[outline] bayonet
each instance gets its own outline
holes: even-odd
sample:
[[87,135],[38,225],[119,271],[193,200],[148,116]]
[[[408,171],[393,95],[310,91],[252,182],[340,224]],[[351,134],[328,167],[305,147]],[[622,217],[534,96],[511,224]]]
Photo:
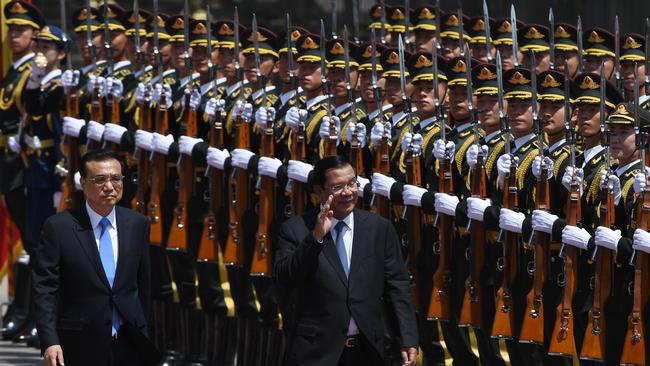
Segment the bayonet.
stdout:
[[92,41],[93,38],[92,33],[92,21],[91,19],[92,15],[90,3],[90,0],[86,0],[86,9],[87,13],[86,22],[87,29],[86,30],[86,42],[90,58],[92,61],[92,65],[93,72],[91,73],[96,75],[97,66],[96,64],[97,62],[95,52],[94,45]]
[[515,68],[519,67],[518,55],[519,53],[518,43],[517,28],[517,21],[515,8],[513,3],[511,6],[511,31],[512,43],[513,63]]
[[432,49],[432,59],[433,79],[434,101],[436,118],[440,126],[440,138],[444,141],[446,141],[446,124],[444,120],[444,114],[440,101],[439,85],[438,70],[437,47],[437,41],[435,38],[433,41],[434,43]]
[[403,103],[404,113],[406,114],[407,122],[407,127],[412,128],[411,110],[411,106],[410,99],[407,95],[406,80],[406,71],[404,57],[405,57],[404,48],[404,43],[401,36],[399,34],[398,43],[399,64],[400,78],[401,96]]
[[352,10],[353,30],[354,34],[353,35],[354,43],[358,45],[361,43],[360,39],[359,18],[359,9],[358,0],[352,0]]
[[[193,78],[191,58],[189,52],[189,7],[188,0],[185,0],[184,5],[184,12],[183,16],[184,20],[184,35],[183,44],[184,50],[183,55],[188,82],[185,86],[185,93],[189,93],[191,88],[193,87]],[[159,67],[162,68],[162,65]]]
[[254,47],[254,54],[255,70],[259,86],[259,87],[263,92],[262,103],[262,107],[266,102],[266,91],[265,78],[261,70],[261,65],[259,45],[259,33],[257,21],[255,12],[253,13],[252,26],[253,39]]
[[291,36],[292,30],[292,25],[290,15],[288,12],[286,15],[286,26],[287,48],[287,52],[288,72],[290,80],[292,86],[292,90],[296,90],[297,95],[298,83],[298,79],[295,74],[294,69],[293,44]]
[[381,43],[385,45],[386,43],[385,33],[386,21],[386,10],[385,1],[381,0],[380,4],[381,8],[381,18],[380,20],[381,24],[380,33]]
[[[648,133],[644,132],[641,132],[641,123],[639,115],[639,85],[636,64],[633,70],[634,75],[633,105],[635,140],[636,146],[639,153],[640,165],[640,171],[646,175],[646,183],[648,179],[645,167],[646,167],[646,159],[645,152]],[[628,263],[633,266],[635,256],[635,252],[634,250]],[[646,68],[646,76],[648,72]],[[646,23],[648,20],[646,17]],[[646,36],[647,34],[647,28],[646,30]]]
[[465,74],[467,82],[466,83],[466,90],[468,107],[469,117],[469,124],[476,122],[476,116],[475,112],[477,112],[473,106],[473,87],[471,69],[471,55],[468,44],[465,44],[465,51],[464,51],[466,67]]
[[435,36],[434,38],[436,43],[435,44],[436,52],[439,52],[441,48],[440,25],[441,27],[440,12],[440,7],[439,0],[436,0],[435,9],[435,23],[436,27],[435,32]]
[[645,95],[650,95],[650,18],[645,18],[645,24],[644,28],[645,32],[645,88],[646,92]]
[[[134,44],[136,56],[135,60],[136,66],[136,70],[140,71],[139,70],[145,66],[144,54],[141,49],[140,28],[141,28],[140,19],[139,2],[138,0],[134,0],[133,6],[134,26]],[[140,75],[140,80],[144,79],[144,71]],[[157,23],[157,18],[153,20]]]
[[[505,116],[504,112],[503,93],[503,75],[502,66],[501,55],[499,50],[497,50],[496,59],[497,81],[498,93],[497,97],[498,107],[498,114],[501,126],[504,131],[509,131],[508,125]],[[510,152],[510,146],[507,142],[505,146],[506,152],[508,155]]]
[[356,102],[355,98],[354,89],[351,84],[350,73],[350,60],[348,38],[348,34],[347,27],[348,26],[344,25],[343,33],[344,51],[344,64],[345,82],[345,86],[347,91],[348,99],[350,103],[351,113],[352,118],[356,118]]
[[405,30],[404,35],[404,39],[405,47],[408,49],[410,45],[410,4],[409,0],[404,0],[404,15],[405,17],[404,22]]
[[215,74],[215,67],[212,60],[212,22],[211,9],[208,3],[206,6],[206,16],[207,38],[207,43],[206,50],[207,48],[208,66],[209,74],[212,81],[212,86],[213,96],[217,97],[218,91],[217,78]]
[[492,63],[493,61],[491,39],[491,31],[490,24],[489,11],[488,6],[486,0],[483,0],[483,10],[484,22],[486,37],[485,44],[488,62],[488,63]]
[[328,115],[330,122],[330,127],[334,126],[332,119],[332,112],[331,97],[327,78],[326,55],[325,29],[323,20],[321,18],[320,27],[320,49],[321,55],[320,60],[321,80],[323,93],[327,99],[328,111]]
[[234,58],[235,70],[237,77],[240,83],[239,87],[240,89],[239,94],[236,98],[241,101],[244,97],[244,80],[243,69],[242,69],[239,61],[240,49],[240,44],[239,21],[238,9],[235,5],[233,17],[234,31]]
[[625,90],[623,86],[623,81],[621,76],[620,53],[620,38],[619,19],[617,14],[615,17],[614,31],[615,35],[614,34],[615,50],[615,75],[616,85],[618,89],[623,96],[625,94]]
[[[157,71],[159,79],[158,82],[162,85],[164,83],[162,75],[163,71],[162,56],[160,52],[159,41],[159,31],[157,17],[158,19],[158,0],[154,0],[153,5],[153,17],[154,21],[153,26],[153,48],[154,58],[156,63]],[[188,62],[187,58],[184,62]],[[187,6],[187,0],[186,1]],[[190,80],[191,83],[191,77]]]
[[583,62],[583,36],[582,25],[581,16],[578,16],[577,21],[576,30],[577,28],[577,36],[578,58],[578,72],[581,73],[584,71]]
[[103,4],[104,29],[104,43],[105,55],[107,63],[107,75],[112,77],[113,71],[113,58],[111,41],[110,34],[108,12],[108,2],[109,1],[105,0]]
[[[62,30],[63,34],[62,38],[63,44],[64,42],[66,52],[70,52],[69,41],[67,34],[67,21],[65,4],[65,0],[60,0],[60,13]],[[66,67],[68,70],[72,70],[72,65],[71,56],[66,57]],[[90,12],[87,16],[90,17]]]
[[465,50],[464,28],[462,5],[462,0],[458,0],[458,8],[457,12],[458,22],[458,29],[457,29],[459,36],[459,44],[461,55],[462,56],[464,56]]
[[[534,127],[536,131],[538,146],[538,156],[540,157],[541,171],[545,171],[548,169],[544,160],[544,141],[542,123],[541,119],[539,118],[537,102],[537,88],[536,59],[534,50],[530,50],[530,54],[531,86],[531,93],[532,91],[531,99],[532,115]],[[531,246],[534,244],[534,237],[535,231],[532,231],[528,241]]]
[[570,149],[570,165],[575,171],[576,165],[575,161],[576,155],[576,148],[575,144],[574,131],[571,125],[570,95],[570,85],[571,81],[568,72],[568,64],[566,58],[564,61],[564,92],[565,96],[564,101],[564,113],[566,136],[567,144]]
[[339,0],[331,0],[331,15],[332,39],[337,39],[337,26],[338,28],[337,21],[337,1]]
[[549,23],[550,31],[549,29],[550,47],[550,51],[549,49],[550,57],[550,69],[554,71],[556,67],[555,64],[555,26],[553,9],[549,7]]
[[605,149],[605,162],[608,176],[610,175],[611,163],[610,161],[611,159],[609,148],[609,136],[608,132],[606,128],[606,117],[605,115],[606,111],[605,107],[606,89],[606,79],[604,69],[604,61],[601,61],[600,70],[600,85],[599,89],[600,99],[599,107],[600,113],[600,132],[601,144]]
[[376,54],[377,50],[376,48],[375,29],[371,27],[371,46],[372,50],[371,57],[371,83],[377,108],[381,110],[382,105],[381,100],[381,91],[378,85],[377,64],[378,64]]

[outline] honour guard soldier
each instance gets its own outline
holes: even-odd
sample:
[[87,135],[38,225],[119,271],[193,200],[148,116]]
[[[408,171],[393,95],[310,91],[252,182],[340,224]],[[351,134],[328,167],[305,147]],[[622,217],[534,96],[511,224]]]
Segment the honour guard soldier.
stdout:
[[568,73],[569,77],[572,79],[578,74],[579,58],[577,42],[577,31],[574,25],[566,23],[557,23],[553,31],[554,35],[555,60],[550,60],[555,62],[555,69],[560,72],[564,72],[564,67],[565,61],[569,68]]
[[[413,9],[405,9],[404,6],[387,6],[386,13],[386,17],[388,22],[389,32],[389,40],[388,44],[396,48],[398,41],[399,34],[404,38],[407,33],[406,28],[408,25],[409,29],[408,35],[414,35],[412,27],[411,19],[413,15]],[[407,43],[412,43],[411,39],[404,41]]]
[[388,8],[383,3],[379,3],[370,7],[369,13],[370,19],[370,23],[368,26],[369,29],[374,27],[375,31],[375,41],[379,44],[385,45],[389,43],[391,39],[390,30],[390,25],[386,20]]
[[614,44],[615,46],[614,35],[610,32],[601,28],[593,28],[584,31],[583,36],[584,44],[583,56],[584,72],[591,72],[596,74],[600,74],[600,65],[602,61],[605,65],[605,75],[607,82],[615,83],[615,57]]
[[623,85],[625,91],[626,99],[630,100],[633,96],[634,83],[635,75],[639,75],[639,96],[646,96],[645,78],[641,76],[646,74],[646,69],[645,57],[646,53],[645,44],[645,40],[643,36],[635,33],[626,34],[621,37],[621,53],[620,58],[621,72],[621,76],[624,80]]
[[[503,71],[507,71],[515,66],[515,60],[513,57],[513,25],[510,18],[501,18],[495,22],[494,26],[491,27],[492,38],[492,42],[495,48],[495,50],[501,54]],[[516,24],[518,30],[525,25],[517,19]],[[521,56],[521,55],[517,54],[517,63]]]
[[414,43],[416,52],[431,53],[432,51],[432,42],[435,37],[435,32],[437,27],[436,22],[436,11],[435,6],[425,5],[425,6],[415,9],[413,17],[414,31],[415,38]]
[[550,61],[550,45],[548,39],[548,35],[549,31],[547,27],[536,24],[531,24],[519,29],[518,39],[519,41],[519,49],[523,56],[522,61],[523,65],[530,65],[530,60],[531,50],[533,51],[536,59],[535,63],[536,67],[535,74],[540,73],[549,69]]
[[[44,23],[41,13],[37,8],[23,1],[10,1],[4,5],[4,12],[8,28],[7,37],[7,44],[10,48],[11,65],[0,86],[2,97],[0,109],[0,191],[10,216],[18,228],[23,239],[27,237],[26,226],[26,213],[23,175],[24,171],[22,156],[12,151],[9,146],[9,138],[21,132],[22,119],[25,113],[25,102],[23,91],[30,75],[34,55],[32,38],[36,35]],[[28,262],[28,257],[24,256],[18,261],[15,271],[14,292],[14,299],[3,319],[3,326],[2,331],[3,339],[12,339],[22,331],[27,326],[26,319],[30,310],[30,282]],[[28,254],[36,244],[23,241],[24,247]]]
[[[485,20],[483,16],[477,16],[470,19],[468,23],[466,23],[466,30],[470,38],[469,42],[471,53],[473,58],[484,63],[485,63],[494,58],[494,54],[488,55],[488,51],[493,52],[494,48],[491,46],[489,51],[486,47],[486,42],[490,42],[490,40],[486,40],[488,27],[485,24]],[[489,26],[491,30],[495,24],[495,19],[489,18],[490,23]]]
[[[441,39],[439,41],[442,47],[442,56],[448,63],[452,58],[461,56],[464,52],[462,49],[464,43],[459,41],[461,36],[460,31],[463,27],[463,25],[468,23],[470,18],[462,14],[462,19],[460,19],[458,13],[452,12],[446,14],[441,11],[440,18],[440,35]],[[471,40],[470,36],[462,30],[464,42],[470,42]]]

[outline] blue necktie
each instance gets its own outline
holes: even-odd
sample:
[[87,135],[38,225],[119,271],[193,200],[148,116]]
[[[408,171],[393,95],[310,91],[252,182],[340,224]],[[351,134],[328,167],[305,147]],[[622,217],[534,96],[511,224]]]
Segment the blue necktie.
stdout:
[[339,256],[347,279],[349,275],[349,268],[346,250],[345,247],[343,235],[343,228],[347,226],[344,221],[340,221],[335,225],[336,235],[336,244],[335,242],[337,252]]
[[[115,263],[112,242],[109,230],[107,230],[110,225],[109,220],[104,216],[100,221],[101,231],[99,247],[99,251],[100,257],[105,274],[111,287],[113,286],[115,274]],[[115,336],[120,326],[120,317],[114,305],[112,308],[112,328],[111,332],[112,336]]]

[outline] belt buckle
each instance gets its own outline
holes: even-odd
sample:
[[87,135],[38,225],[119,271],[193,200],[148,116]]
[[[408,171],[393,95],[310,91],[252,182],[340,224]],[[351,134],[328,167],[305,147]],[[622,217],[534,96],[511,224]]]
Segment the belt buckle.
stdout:
[[344,343],[344,347],[347,348],[353,348],[357,346],[358,346],[358,342],[359,340],[357,336],[349,336],[345,339]]

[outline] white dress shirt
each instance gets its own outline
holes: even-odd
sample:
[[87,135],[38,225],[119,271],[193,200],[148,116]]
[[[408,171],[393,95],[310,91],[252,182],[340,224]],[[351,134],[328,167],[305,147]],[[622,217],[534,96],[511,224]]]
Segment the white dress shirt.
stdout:
[[[106,217],[110,223],[110,225],[107,230],[109,231],[113,249],[113,253],[115,268],[117,268],[118,252],[118,242],[116,220],[115,211],[115,207]],[[100,220],[104,217],[96,213],[89,205],[86,201],[86,209],[89,216],[98,251],[99,252],[100,239],[102,230],[100,223]]]
[[[350,269],[351,257],[353,243],[354,221],[354,216],[352,213],[342,220],[346,225],[342,230],[344,245],[346,253],[346,259],[348,264],[348,268]],[[347,335],[355,335],[359,334],[359,330],[355,321],[351,316]],[[337,235],[335,227],[340,220],[332,218],[332,228],[330,229],[330,233],[332,237],[334,243],[336,243]]]

